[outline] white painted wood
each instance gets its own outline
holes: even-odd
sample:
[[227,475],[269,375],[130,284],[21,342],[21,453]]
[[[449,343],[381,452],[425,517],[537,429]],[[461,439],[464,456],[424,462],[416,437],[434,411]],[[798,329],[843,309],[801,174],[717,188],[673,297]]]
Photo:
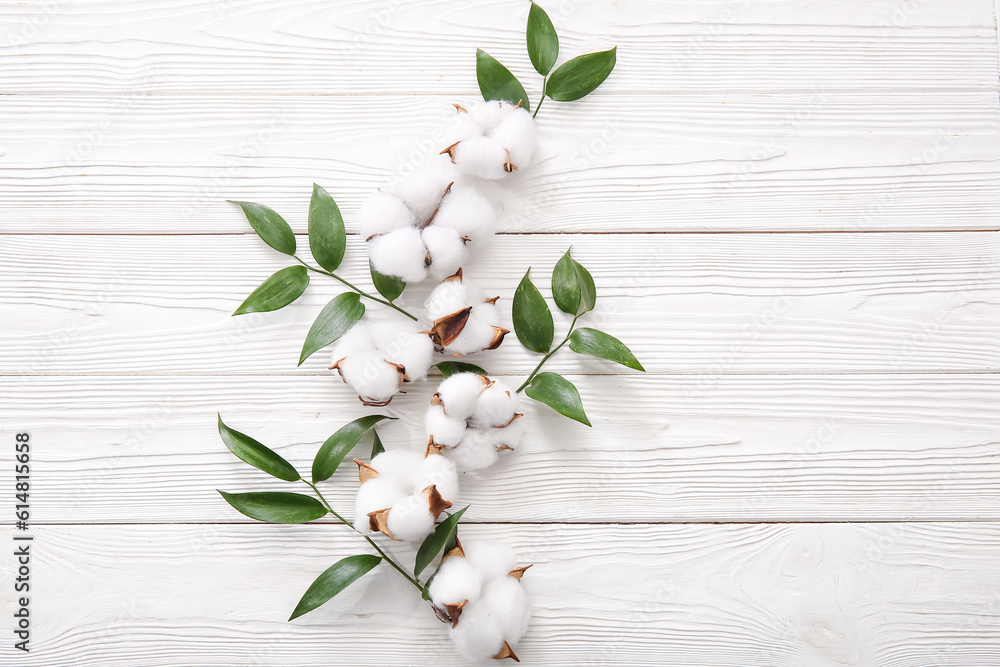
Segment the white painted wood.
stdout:
[[[500,0],[485,2],[363,0],[333,5],[319,0],[305,0],[292,5],[276,0],[250,2],[175,0],[89,1],[46,8],[37,4],[13,5],[0,87],[6,92],[98,92],[122,95],[168,92],[319,94],[455,94],[475,90],[474,52],[480,46],[509,65],[536,97],[541,78],[533,74],[523,44],[527,7]],[[666,5],[647,1],[608,3],[552,1],[547,3],[557,21],[565,57],[619,45],[619,67],[607,85],[608,92],[661,92],[718,90],[773,91],[921,89],[950,90],[997,88],[996,25],[990,0],[927,0],[912,7],[890,0],[814,3],[807,0],[782,0],[766,3],[687,0]],[[34,21],[44,24],[36,31],[20,32]]]
[[[580,322],[620,336],[652,373],[816,372],[982,371],[996,369],[1000,353],[1000,237],[992,233],[914,234],[662,235],[502,236],[470,263],[468,275],[490,293],[501,295],[501,310],[507,313],[514,288],[528,266],[534,267],[537,284],[547,294],[551,267],[569,246],[594,275],[599,289],[599,309]],[[0,298],[12,326],[0,330],[0,371],[19,374],[116,373],[326,373],[328,353],[319,353],[296,370],[301,342],[322,305],[340,291],[339,283],[319,275],[301,301],[279,312],[233,318],[229,315],[262,280],[291,261],[250,236],[6,236],[4,242],[7,259],[0,267],[5,287]],[[475,356],[488,369],[507,373],[528,372],[539,358],[523,349],[512,336],[498,351]],[[618,374],[622,368],[566,352],[552,359],[553,371]],[[367,285],[367,259],[359,240],[352,238],[342,275]],[[402,301],[418,311],[423,298],[419,289]],[[558,311],[559,329],[565,332],[566,318]]]
[[[531,522],[570,521],[795,521],[1000,519],[1000,462],[995,455],[1000,442],[1000,377],[993,375],[902,375],[589,377],[570,376],[580,389],[594,428],[577,425],[528,400],[524,406],[528,437],[488,473],[464,475],[462,504],[472,504],[464,520]],[[52,523],[110,522],[247,521],[219,498],[214,490],[307,490],[304,485],[279,482],[237,460],[223,445],[216,430],[216,412],[230,425],[270,445],[306,475],[321,443],[348,420],[377,411],[400,419],[378,428],[388,448],[421,448],[426,441],[422,414],[437,381],[422,384],[381,411],[366,410],[342,384],[330,378],[285,376],[193,377],[61,377],[5,378],[0,388],[5,426],[28,431],[36,444],[34,521]],[[357,485],[356,467],[349,462],[323,488],[330,501],[351,517]],[[354,454],[367,459],[367,440]]]
[[[994,523],[898,524],[611,526],[469,526],[463,536],[501,538],[534,564],[523,580],[534,598],[534,621],[516,651],[525,665],[712,665],[718,667],[877,665],[992,665],[1000,649],[997,609],[1000,602],[1000,526]],[[34,645],[30,657],[14,656],[9,642],[0,643],[0,658],[7,664],[86,667],[377,665],[468,665],[453,653],[443,627],[417,595],[394,571],[378,569],[329,604],[290,624],[285,619],[310,581],[339,557],[365,550],[345,529],[328,526],[173,526],[56,526],[35,530]],[[0,533],[9,542],[10,528]]]
[[[506,209],[499,226],[503,231],[748,231],[997,229],[996,209],[1000,202],[1000,150],[996,92],[858,93],[615,95],[603,92],[573,105],[550,105],[540,114],[541,146],[535,164],[513,177],[502,198]],[[0,191],[5,213],[0,220],[1,231],[172,233],[236,232],[248,228],[226,199],[258,201],[281,211],[297,231],[304,232],[311,182],[318,181],[334,194],[352,229],[359,204],[393,175],[422,167],[450,142],[445,133],[456,115],[450,101],[475,102],[471,96],[142,96],[124,105],[113,96],[21,95],[0,102],[0,126],[20,129],[4,139]]]

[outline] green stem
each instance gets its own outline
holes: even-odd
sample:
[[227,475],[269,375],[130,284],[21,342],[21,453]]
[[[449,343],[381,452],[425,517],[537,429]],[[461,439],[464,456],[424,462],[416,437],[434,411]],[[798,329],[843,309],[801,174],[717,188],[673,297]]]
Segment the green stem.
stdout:
[[379,553],[381,557],[419,590],[423,592],[423,587],[416,578],[412,576],[408,573],[387,554],[370,536],[362,534],[354,525],[335,511],[319,490],[316,485],[303,479],[302,481],[314,491],[327,510],[340,521],[357,532]]
[[417,321],[418,318],[397,306],[389,301],[380,298],[366,292],[339,276],[331,272],[311,266],[296,255],[292,256],[307,269],[314,272],[334,278],[361,296],[394,309],[412,320]]
[[545,97],[545,84],[548,79],[543,79],[543,92],[534,112],[532,115],[532,119],[536,117],[544,101]]
[[547,353],[529,375],[522,385],[517,389],[515,393],[520,393],[527,387],[545,363],[568,342],[578,320],[583,313],[580,313],[574,317],[565,337],[558,345]]

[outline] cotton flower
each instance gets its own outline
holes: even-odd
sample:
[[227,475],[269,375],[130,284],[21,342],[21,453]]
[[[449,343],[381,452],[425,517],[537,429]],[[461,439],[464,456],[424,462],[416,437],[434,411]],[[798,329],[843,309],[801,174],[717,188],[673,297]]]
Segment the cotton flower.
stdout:
[[505,101],[492,100],[475,106],[468,110],[456,104],[460,117],[458,132],[459,140],[441,152],[449,156],[454,164],[463,172],[480,178],[492,180],[500,179],[521,167],[527,166],[533,154],[536,138],[536,129],[531,114],[519,104],[513,105]]
[[456,182],[453,173],[432,169],[425,172],[418,172],[395,182],[386,189],[374,192],[363,204],[358,215],[359,233],[367,239],[369,256],[375,269],[383,274],[397,277],[408,283],[418,283],[429,277],[440,280],[456,272],[468,257],[468,243],[481,244],[488,242],[495,232],[497,214],[494,205],[480,190],[471,184]]
[[495,303],[498,297],[485,298],[481,290],[469,281],[463,280],[463,274],[461,269],[433,290],[425,303],[427,318],[434,322],[430,334],[437,351],[451,353],[454,357],[499,347],[509,330],[499,326],[500,316]]
[[361,483],[355,502],[355,527],[364,534],[381,531],[395,541],[420,542],[431,533],[441,512],[452,506],[458,495],[458,473],[454,464],[443,457],[437,449],[429,448],[424,456],[412,451],[391,451],[378,454],[367,464],[355,458]]
[[511,658],[517,660],[512,648],[526,631],[530,617],[530,602],[521,584],[521,576],[530,566],[517,568],[514,554],[507,547],[491,542],[481,541],[458,545],[444,557],[440,566],[430,583],[428,593],[440,618],[451,624],[450,634],[458,652],[470,660]]
[[406,320],[390,320],[377,322],[363,321],[358,323],[340,338],[334,347],[332,355],[334,362],[330,368],[338,371],[342,379],[359,393],[360,400],[367,406],[383,406],[388,404],[404,383],[424,379],[430,367],[435,346],[426,333],[421,331],[417,324]]
[[523,431],[518,420],[522,415],[516,412],[519,397],[500,381],[475,373],[458,373],[444,380],[433,397],[425,418],[425,425],[429,438],[429,446],[437,448],[461,470],[477,470],[485,468],[497,461],[500,451],[511,450],[520,440]]

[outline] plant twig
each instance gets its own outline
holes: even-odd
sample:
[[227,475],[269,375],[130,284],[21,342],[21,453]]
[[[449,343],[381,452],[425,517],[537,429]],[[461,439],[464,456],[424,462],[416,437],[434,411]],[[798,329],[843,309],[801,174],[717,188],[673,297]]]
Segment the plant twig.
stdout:
[[402,309],[389,301],[380,298],[366,292],[344,279],[334,273],[318,268],[311,266],[296,255],[292,256],[307,269],[314,272],[334,278],[361,296],[394,309],[412,320],[417,321],[417,317]]
[[583,314],[582,313],[575,316],[568,330],[564,339],[555,347],[548,352],[529,375],[522,385],[517,389],[515,393],[520,393],[527,387],[545,363],[568,342],[578,320]]

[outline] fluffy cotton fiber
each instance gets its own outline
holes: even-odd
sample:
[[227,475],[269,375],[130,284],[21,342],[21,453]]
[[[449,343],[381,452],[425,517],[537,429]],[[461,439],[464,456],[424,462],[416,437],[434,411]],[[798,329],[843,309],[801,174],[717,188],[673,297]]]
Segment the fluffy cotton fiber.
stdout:
[[400,389],[404,382],[421,380],[426,376],[432,361],[434,344],[415,322],[401,319],[381,322],[360,321],[339,339],[333,350],[332,357],[334,362],[330,369],[336,369],[344,381],[357,391],[362,402],[368,405],[386,405]]
[[460,171],[483,179],[496,180],[530,164],[536,141],[536,130],[533,118],[527,110],[504,101],[492,100],[468,109],[458,107],[461,117],[458,130],[459,140],[444,151]]
[[509,331],[499,325],[500,315],[494,299],[485,299],[481,290],[465,278],[460,271],[444,281],[431,292],[425,304],[427,317],[433,322],[432,337],[436,346],[443,352],[458,356],[496,348],[502,343],[504,337]]

